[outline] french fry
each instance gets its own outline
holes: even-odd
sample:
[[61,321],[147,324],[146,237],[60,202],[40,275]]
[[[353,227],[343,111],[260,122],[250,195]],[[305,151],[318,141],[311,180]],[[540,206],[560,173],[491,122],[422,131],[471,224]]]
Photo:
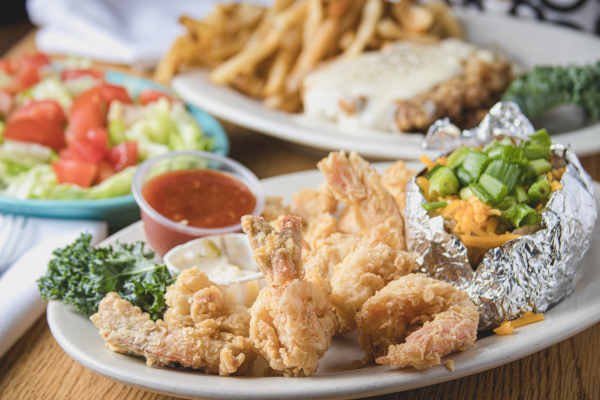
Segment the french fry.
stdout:
[[297,55],[300,50],[302,37],[301,30],[298,28],[287,32],[282,39],[280,48],[273,62],[270,67],[266,85],[263,90],[263,96],[270,96],[279,92],[283,89],[287,75],[290,70]]
[[259,97],[265,83],[264,79],[262,79],[254,75],[246,74],[239,74],[232,79],[231,84],[237,89],[251,97]]
[[349,30],[344,33],[340,38],[338,42],[338,47],[343,50],[345,50],[351,45],[355,38],[356,34],[356,32]]
[[331,43],[334,42],[337,35],[339,21],[337,17],[329,17],[320,26],[314,39],[309,46],[304,48],[301,52],[287,80],[286,85],[287,91],[293,93],[298,91],[302,81],[314,67],[325,55]]
[[323,7],[322,0],[308,0],[308,7],[307,16],[304,23],[303,31],[303,35],[302,46],[307,47],[311,41],[315,38],[317,31],[324,17],[324,11]]
[[256,65],[274,53],[279,46],[283,35],[288,28],[301,21],[306,10],[306,3],[301,4],[295,4],[279,14],[272,20],[273,28],[265,34],[261,41],[255,42],[249,41],[243,50],[212,71],[209,76],[210,80],[215,84],[226,85],[239,74],[243,72],[247,73],[256,67]]
[[403,28],[389,17],[385,17],[378,22],[377,27],[377,34],[381,37],[388,40],[393,40],[408,39],[409,35]]
[[419,5],[415,5],[411,4],[410,0],[400,0],[399,2],[392,5],[391,8],[392,13],[397,20],[401,23],[402,27],[410,33],[417,35],[425,33],[430,29],[434,22],[434,15],[429,9]]
[[452,13],[450,7],[445,3],[441,1],[431,1],[423,4],[423,6],[429,9],[435,15],[435,21],[447,37],[456,37],[464,40],[464,32],[459,22]]
[[266,97],[263,101],[263,103],[267,108],[271,109],[275,109],[283,111],[290,113],[298,112],[301,108],[301,104],[300,99],[298,95],[293,93],[286,93],[282,94],[277,94]]
[[373,36],[376,32],[377,24],[383,13],[383,4],[382,0],[367,0],[364,6],[360,23],[354,40],[348,47],[340,57],[342,59],[347,59],[354,58],[362,53]]
[[167,55],[160,61],[155,70],[154,75],[154,79],[159,82],[164,84],[168,84],[174,75],[182,61],[182,57],[185,44],[189,39],[184,36],[180,36],[175,42]]

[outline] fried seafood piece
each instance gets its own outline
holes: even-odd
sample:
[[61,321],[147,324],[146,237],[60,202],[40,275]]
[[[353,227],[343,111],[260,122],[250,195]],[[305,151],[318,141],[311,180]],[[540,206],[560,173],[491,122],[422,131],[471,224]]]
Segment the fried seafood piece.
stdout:
[[302,221],[305,225],[313,218],[325,213],[334,213],[337,209],[338,202],[329,188],[329,187],[325,182],[319,186],[318,190],[311,189],[307,189],[297,192],[293,195],[292,202],[289,208],[289,214],[301,217]]
[[475,305],[468,299],[468,295],[450,284],[430,278],[423,274],[410,274],[391,282],[372,297],[367,300],[356,317],[360,335],[359,341],[369,358],[374,358],[377,363],[403,367],[410,366],[421,369],[440,364],[442,356],[455,351],[461,351],[474,344],[479,320],[479,316]]
[[193,268],[182,272],[176,284],[168,288],[170,307],[165,319],[171,322],[160,320],[153,322],[147,313],[143,313],[139,307],[135,307],[128,301],[121,299],[118,294],[111,292],[101,301],[98,312],[90,317],[109,349],[122,353],[131,353],[145,357],[148,365],[166,366],[173,364],[201,370],[207,373],[225,375],[244,373],[250,368],[256,357],[249,334],[250,315],[244,306],[232,306],[227,296],[209,281],[205,273]]
[[282,220],[279,233],[260,217],[246,216],[242,218],[242,225],[249,238],[256,262],[266,277],[267,287],[263,288],[251,309],[250,335],[258,352],[267,360],[273,370],[281,372],[286,376],[309,376],[317,370],[319,359],[326,353],[337,327],[337,321],[332,309],[330,290],[327,282],[315,271],[305,277],[301,259],[302,225],[300,217],[288,216]]
[[345,234],[336,232],[321,240],[318,240],[312,248],[307,251],[303,251],[303,258],[305,270],[310,273],[317,271],[325,279],[331,280],[333,276],[334,268],[337,264],[341,263],[346,257],[354,251],[361,240],[360,236]]
[[337,231],[338,220],[328,212],[312,217],[303,235],[304,245],[309,249],[313,249],[317,247],[319,242],[326,239]]
[[335,197],[353,210],[356,222],[362,232],[367,232],[381,223],[387,223],[391,229],[397,230],[401,238],[400,249],[406,250],[404,235],[404,224],[403,219],[393,198],[385,189],[377,172],[369,167],[369,163],[363,159],[354,151],[350,152],[348,158],[344,151],[330,153],[328,157],[320,161],[317,165],[324,175],[329,186]]
[[387,169],[382,177],[382,184],[394,199],[401,215],[404,219],[406,204],[405,190],[407,182],[414,176],[416,175],[416,172],[406,167],[405,163],[402,161],[397,161]]
[[416,266],[415,261],[418,255],[401,250],[401,239],[397,229],[391,229],[388,224],[381,224],[371,230],[368,236],[363,236],[353,251],[338,264],[334,268],[331,280],[334,309],[339,320],[338,332],[342,333],[350,331],[356,328],[355,315],[367,300],[392,280],[410,273]]
[[283,205],[283,197],[277,197],[267,196],[265,199],[265,205],[263,210],[262,215],[265,220],[270,222],[275,220],[281,215],[286,215],[290,213],[289,208]]

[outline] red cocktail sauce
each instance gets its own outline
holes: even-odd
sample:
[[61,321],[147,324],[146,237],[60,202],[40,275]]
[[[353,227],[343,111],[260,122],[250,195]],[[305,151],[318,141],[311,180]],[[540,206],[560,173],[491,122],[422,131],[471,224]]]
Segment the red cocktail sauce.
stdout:
[[[238,224],[242,216],[252,213],[257,202],[255,197],[246,185],[231,175],[211,170],[195,169],[172,171],[158,176],[149,181],[142,190],[142,195],[149,205],[161,215],[177,223],[187,226],[203,228],[222,228]],[[149,243],[159,254],[163,255],[177,245],[199,237],[169,228],[152,219],[142,212],[145,228]]]

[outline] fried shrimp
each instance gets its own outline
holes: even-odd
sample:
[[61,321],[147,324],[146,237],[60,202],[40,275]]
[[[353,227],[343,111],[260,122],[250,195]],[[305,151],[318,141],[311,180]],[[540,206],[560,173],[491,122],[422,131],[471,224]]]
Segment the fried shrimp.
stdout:
[[128,301],[121,299],[117,293],[110,293],[101,301],[98,312],[90,318],[99,331],[109,349],[116,352],[145,356],[148,365],[164,366],[173,364],[202,370],[207,373],[223,375],[241,374],[248,370],[256,357],[249,334],[250,315],[244,306],[232,306],[226,295],[206,277],[206,273],[195,268],[183,271],[175,285],[169,287],[166,297],[171,305],[165,316],[165,321],[160,320],[153,322],[147,313],[143,313],[139,307],[135,307]]
[[415,267],[416,254],[406,252],[401,249],[401,240],[397,230],[391,228],[386,224],[380,224],[370,231],[369,236],[364,236],[352,252],[334,267],[332,280],[332,293],[334,309],[340,321],[339,332],[342,333],[350,331],[356,328],[355,315],[361,308],[366,301],[389,282],[396,278],[410,273]]
[[328,157],[320,161],[317,165],[324,175],[328,184],[336,199],[352,209],[355,217],[356,223],[362,232],[368,232],[373,228],[382,223],[387,223],[391,229],[396,229],[401,237],[401,250],[406,250],[403,219],[393,198],[385,189],[377,172],[369,166],[368,162],[363,159],[353,150],[347,157],[344,151],[330,153]]
[[405,200],[406,200],[405,193],[406,184],[416,173],[416,172],[406,167],[404,161],[397,161],[386,170],[382,178],[382,184],[394,199],[403,218],[404,217],[406,205]]
[[374,358],[377,363],[403,367],[410,366],[421,369],[440,364],[442,356],[455,351],[461,351],[474,344],[479,320],[479,316],[475,306],[468,298],[466,293],[457,289],[450,284],[432,279],[423,274],[411,274],[393,281],[372,297],[366,301],[356,318],[360,334],[359,342],[369,358]]
[[318,361],[328,349],[333,335],[336,331],[336,318],[331,307],[331,296],[327,282],[320,277],[317,270],[305,277],[301,258],[302,226],[300,217],[288,216],[282,220],[279,233],[260,217],[246,216],[241,219],[244,232],[248,235],[255,259],[261,271],[265,274],[268,286],[263,288],[251,309],[250,335],[258,352],[267,360],[273,370],[281,372],[286,376],[309,376],[316,371],[319,365]]

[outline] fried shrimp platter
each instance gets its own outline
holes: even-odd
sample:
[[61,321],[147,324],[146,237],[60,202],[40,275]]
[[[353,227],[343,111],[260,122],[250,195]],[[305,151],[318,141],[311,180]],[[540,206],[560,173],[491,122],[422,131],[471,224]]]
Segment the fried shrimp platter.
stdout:
[[222,288],[211,282],[205,272],[195,267],[182,271],[164,295],[167,307],[162,320],[152,321],[149,315],[114,293],[108,293],[91,319],[112,351],[145,356],[148,365],[165,366],[172,364],[221,375],[242,374],[249,370],[258,356],[267,361],[269,369],[257,366],[251,375],[264,373],[293,377],[313,375],[337,335],[359,330],[342,339],[357,343],[355,357],[360,358],[359,343],[366,355],[362,361],[401,367],[427,368],[439,364],[444,355],[465,349],[475,342],[479,316],[468,296],[451,285],[414,272],[418,255],[407,251],[404,230],[404,185],[414,173],[401,162],[394,163],[382,176],[355,152],[332,152],[318,164],[325,181],[316,189],[305,189],[295,193],[289,205],[284,205],[282,198],[267,198],[263,217],[247,215],[242,218],[242,228],[248,239],[254,260],[265,278],[266,284],[250,308],[235,303]]

